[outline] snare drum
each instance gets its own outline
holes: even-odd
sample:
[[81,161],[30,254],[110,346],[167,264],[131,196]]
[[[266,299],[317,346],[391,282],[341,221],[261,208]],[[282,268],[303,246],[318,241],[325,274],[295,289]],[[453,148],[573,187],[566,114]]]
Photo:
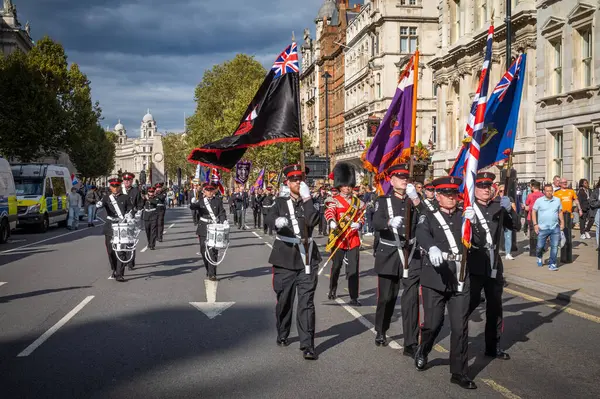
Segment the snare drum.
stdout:
[[206,243],[207,247],[217,249],[223,249],[228,246],[229,240],[230,229],[229,225],[212,223],[207,225],[207,238]]
[[112,244],[124,246],[129,245],[136,245],[136,228],[135,224],[131,223],[113,223],[112,226],[113,231],[112,240],[111,239]]

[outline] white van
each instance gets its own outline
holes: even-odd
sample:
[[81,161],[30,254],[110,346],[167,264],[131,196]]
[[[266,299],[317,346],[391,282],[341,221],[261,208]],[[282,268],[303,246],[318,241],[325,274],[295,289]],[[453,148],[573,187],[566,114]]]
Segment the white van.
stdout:
[[17,200],[14,182],[9,162],[0,156],[0,244],[6,242],[10,236],[12,230],[14,230],[17,226]]
[[68,195],[71,191],[72,183],[69,170],[65,166],[50,164],[11,164],[18,201],[18,227],[35,227],[41,232],[45,232],[51,224],[57,223],[62,227],[66,227],[68,219]]

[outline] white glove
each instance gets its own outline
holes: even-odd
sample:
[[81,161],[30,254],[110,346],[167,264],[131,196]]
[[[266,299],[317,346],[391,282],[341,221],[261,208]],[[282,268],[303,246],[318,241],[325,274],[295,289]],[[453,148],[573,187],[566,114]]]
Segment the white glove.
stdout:
[[98,208],[102,208],[103,206],[103,205],[102,201],[98,201],[96,204],[97,209]]
[[329,226],[331,230],[332,228],[332,230],[336,228],[337,227],[337,223],[336,222],[332,220],[331,222],[330,220]]
[[472,222],[476,221],[475,220],[475,212],[473,207],[471,206],[467,206],[469,207],[466,207],[463,214],[464,218]]
[[394,228],[397,228],[401,226],[403,218],[402,216],[395,216],[389,221],[389,225]]
[[303,181],[300,184],[299,194],[304,201],[306,201],[312,198],[311,196],[310,189],[307,184]]
[[192,196],[191,203],[197,203],[198,202],[197,198],[193,197]]
[[289,223],[287,218],[285,217],[278,217],[275,222],[275,226],[279,229],[286,227]]
[[361,225],[361,224],[357,222],[353,222],[350,227],[352,228],[350,229],[356,230],[360,229]]
[[414,199],[418,199],[418,194],[414,185],[412,184],[407,184],[406,191],[407,196],[411,199],[414,200]]
[[227,220],[226,219],[223,223],[223,225],[224,225],[228,226],[229,224]]
[[126,220],[129,222],[133,221],[134,219],[133,215],[131,213],[127,213],[125,216]]
[[136,218],[140,218],[142,215],[142,210],[141,210],[137,211],[137,212],[135,216]]
[[436,267],[440,266],[443,262],[443,258],[441,250],[437,247],[433,246],[429,249],[428,254],[429,258],[433,266]]
[[565,246],[566,242],[566,237],[564,233],[565,232],[561,230],[561,239],[560,246],[561,248]]

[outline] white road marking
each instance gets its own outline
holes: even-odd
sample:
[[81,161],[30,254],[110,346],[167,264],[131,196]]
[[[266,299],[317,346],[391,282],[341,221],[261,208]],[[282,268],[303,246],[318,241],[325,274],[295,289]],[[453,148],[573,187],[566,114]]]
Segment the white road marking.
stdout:
[[216,298],[218,283],[218,281],[212,281],[208,279],[203,280],[205,284],[206,298],[206,302],[208,303],[212,303],[216,302]]
[[14,243],[26,242],[28,240],[24,239],[19,239],[15,240],[11,239],[6,242],[11,244]]
[[176,224],[174,223],[170,225],[170,227],[169,225],[167,229],[163,230],[163,234],[164,234]]
[[[356,310],[350,306],[345,303],[342,299],[336,297],[335,301],[341,306],[356,319],[364,326],[369,329],[372,333],[376,335],[376,332],[373,324],[364,317]],[[390,339],[388,342],[388,346],[393,349],[398,350],[404,348],[399,343],[395,341]]]
[[60,328],[64,325],[82,309],[86,305],[95,297],[93,296],[88,296],[79,304],[72,310],[42,335],[24,350],[16,356],[19,357],[24,357],[28,356],[56,332]]
[[320,269],[318,273],[318,275],[321,275],[323,271],[328,263],[325,263]]
[[108,278],[108,280],[114,280],[114,276],[111,274]]
[[30,247],[30,246],[38,244],[59,238],[80,232],[88,229],[98,227],[103,225],[96,225],[98,226],[91,227],[87,227],[83,229],[79,230],[71,231],[70,232],[55,236],[45,239],[24,245],[0,252],[0,254],[8,253],[16,251],[22,248]]
[[217,315],[218,316],[224,311],[236,303],[234,302],[216,302],[212,303],[200,302],[188,302],[203,313],[210,319],[214,319]]
[[7,284],[6,282],[0,282],[0,286]]
[[143,249],[142,248],[140,252],[142,252],[142,253],[146,251],[147,251],[148,247],[147,244]]
[[257,233],[253,231],[252,234],[254,234],[257,238],[262,239],[260,235]]
[[511,392],[511,391],[492,380],[490,379],[481,379],[481,381],[506,398],[511,399],[521,399],[521,397]]
[[265,246],[266,244],[269,248],[273,249],[273,246],[269,243],[265,242]]

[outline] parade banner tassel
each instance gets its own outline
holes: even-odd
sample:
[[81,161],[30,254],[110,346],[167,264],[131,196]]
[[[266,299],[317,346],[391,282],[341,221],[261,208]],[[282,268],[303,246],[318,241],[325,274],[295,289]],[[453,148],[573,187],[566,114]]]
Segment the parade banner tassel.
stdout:
[[406,162],[410,154],[412,141],[411,133],[413,129],[413,122],[416,109],[413,99],[417,94],[415,90],[418,77],[415,73],[415,57],[419,57],[417,52],[411,58],[404,71],[400,76],[397,88],[391,104],[386,113],[367,151],[362,155],[363,165],[365,169],[375,174],[374,183],[380,195],[384,195],[389,191],[390,183],[386,179],[385,172],[390,166],[401,163]]
[[[475,200],[474,195],[475,183],[480,152],[480,145],[483,132],[484,120],[487,101],[487,94],[489,83],[489,69],[491,62],[494,26],[490,25],[488,33],[485,57],[474,102],[472,106],[467,127],[467,140],[470,144],[465,167],[464,182],[464,209],[473,205]],[[470,219],[463,218],[462,231],[462,241],[465,249],[461,263],[461,267],[457,270],[458,278],[458,291],[462,292],[466,276],[466,255],[467,249],[471,247],[472,228]]]
[[244,114],[238,127],[232,135],[193,150],[188,157],[189,162],[230,171],[244,155],[247,148],[251,147],[264,146],[277,143],[300,141],[301,137],[299,118],[299,95],[298,91],[299,71],[297,44],[293,43],[281,53],[270,70],[264,81]]

